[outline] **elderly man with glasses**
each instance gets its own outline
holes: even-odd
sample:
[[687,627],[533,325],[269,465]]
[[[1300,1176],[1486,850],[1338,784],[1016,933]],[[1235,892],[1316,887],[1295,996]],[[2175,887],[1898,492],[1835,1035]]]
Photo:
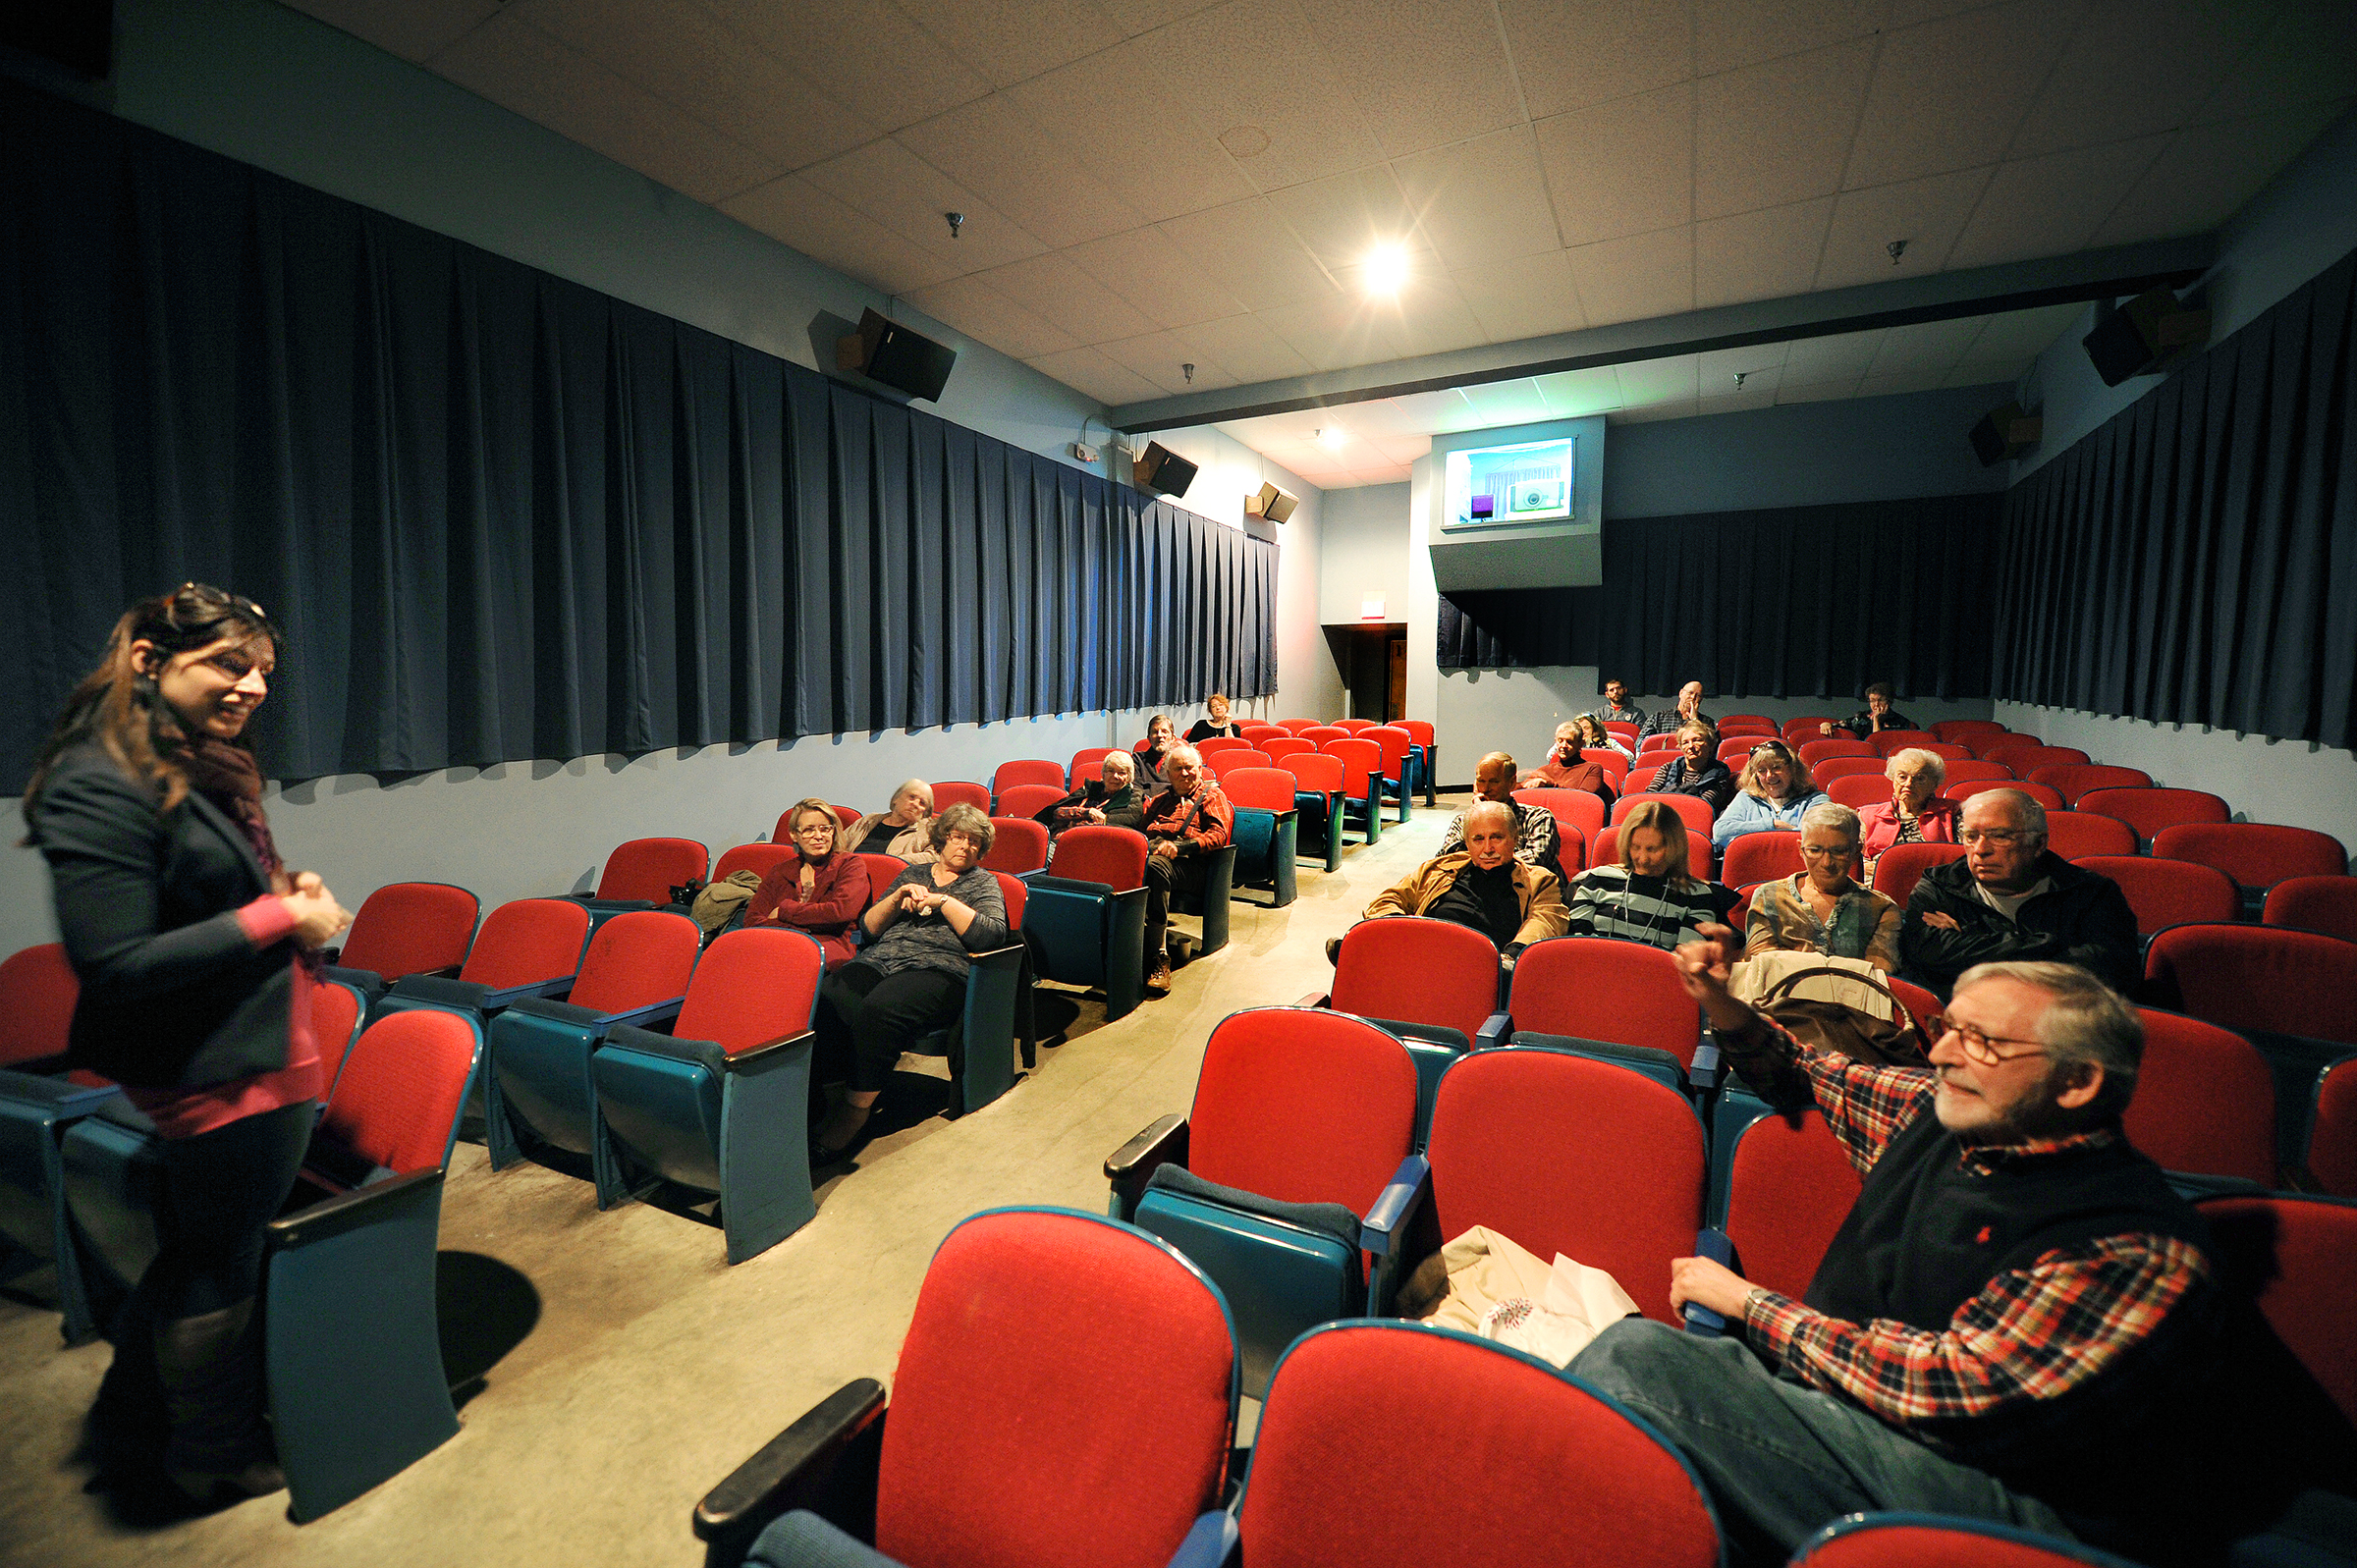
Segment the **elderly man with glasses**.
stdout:
[[1966,849],[1962,858],[1927,869],[1909,895],[1900,934],[1900,974],[1946,997],[1959,976],[1976,964],[2004,960],[2054,960],[2079,965],[2123,994],[2141,978],[2140,946],[2134,914],[2115,882],[2064,860],[2048,849],[2045,810],[2034,798],[2016,789],[1992,789],[1972,796],[1965,805],[1955,838]]
[[2357,1475],[2357,1434],[2227,1277],[2206,1223],[2121,1131],[2144,1046],[2137,1013],[2082,968],[2053,962],[1981,964],[1960,976],[1925,1067],[1868,1065],[1806,1045],[1727,993],[1724,926],[1672,956],[1735,1069],[1778,1106],[1818,1108],[1861,1180],[1861,1192],[1798,1300],[1702,1257],[1672,1261],[1671,1302],[1721,1319],[1728,1336],[1705,1337],[1634,1317],[1609,1326],[1567,1369],[1628,1404],[1686,1453],[1718,1508],[1734,1565],[1779,1563],[1820,1527],[1853,1511],[1900,1511],[1964,1516],[2089,1542],[2150,1564],[2224,1561],[2226,1542],[2274,1524],[2300,1495],[2299,1515],[2346,1523],[2340,1498]]

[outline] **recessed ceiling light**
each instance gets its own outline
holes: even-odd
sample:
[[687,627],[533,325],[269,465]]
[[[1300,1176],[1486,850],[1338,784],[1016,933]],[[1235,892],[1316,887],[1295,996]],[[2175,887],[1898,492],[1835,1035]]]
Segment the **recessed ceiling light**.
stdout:
[[1370,294],[1395,295],[1407,280],[1409,272],[1408,259],[1402,246],[1395,242],[1376,245],[1368,254],[1364,263],[1365,287]]
[[1325,427],[1316,433],[1316,439],[1319,444],[1330,450],[1339,449],[1346,444],[1350,438],[1347,431],[1340,427]]

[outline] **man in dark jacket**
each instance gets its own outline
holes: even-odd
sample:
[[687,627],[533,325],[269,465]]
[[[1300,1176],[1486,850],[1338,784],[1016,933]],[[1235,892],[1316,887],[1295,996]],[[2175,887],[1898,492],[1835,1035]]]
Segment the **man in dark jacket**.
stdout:
[[1831,736],[1843,730],[1859,741],[1869,740],[1873,734],[1886,730],[1913,730],[1917,726],[1892,708],[1893,689],[1888,682],[1877,682],[1868,686],[1865,693],[1866,709],[1846,720],[1825,722],[1820,727],[1821,734]]
[[1142,831],[1150,843],[1144,879],[1147,895],[1144,941],[1145,990],[1152,997],[1167,996],[1173,983],[1166,940],[1169,906],[1173,892],[1202,892],[1208,856],[1231,843],[1235,811],[1204,768],[1198,751],[1182,743],[1170,749],[1165,761],[1169,785],[1147,803]]
[[1994,788],[1972,796],[1964,808],[1957,837],[1965,856],[1926,871],[1909,895],[1900,936],[1900,974],[1946,997],[1963,971],[1981,962],[2050,959],[2078,965],[2124,994],[2142,975],[2136,919],[2116,884],[2049,852],[2044,807],[2021,790]]
[[1115,750],[1102,759],[1100,780],[1088,782],[1060,801],[1036,813],[1034,819],[1050,829],[1052,838],[1075,826],[1102,825],[1143,831],[1144,801],[1135,782],[1135,764],[1130,753]]

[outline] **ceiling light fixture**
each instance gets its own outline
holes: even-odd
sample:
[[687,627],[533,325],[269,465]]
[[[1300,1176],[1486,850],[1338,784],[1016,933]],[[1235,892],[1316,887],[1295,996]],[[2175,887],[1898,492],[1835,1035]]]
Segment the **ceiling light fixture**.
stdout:
[[1322,446],[1330,450],[1337,450],[1345,445],[1349,439],[1347,431],[1340,427],[1326,427],[1314,433],[1314,439]]
[[1402,246],[1396,243],[1388,243],[1375,246],[1368,254],[1364,263],[1365,287],[1370,294],[1395,295],[1407,280],[1409,272],[1408,259]]

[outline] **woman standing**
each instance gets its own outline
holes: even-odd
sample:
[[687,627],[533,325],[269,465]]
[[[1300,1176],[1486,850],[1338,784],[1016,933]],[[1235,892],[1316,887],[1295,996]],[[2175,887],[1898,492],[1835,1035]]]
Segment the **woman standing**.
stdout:
[[165,1478],[199,1505],[283,1487],[263,1414],[262,1349],[256,1307],[265,1228],[289,1196],[308,1144],[320,1080],[309,1021],[310,955],[351,921],[316,874],[290,872],[278,854],[261,802],[262,776],[246,731],[275,668],[280,635],[258,605],[193,582],[135,605],[116,623],[102,664],[73,693],[34,768],[24,805],[29,836],[51,868],[60,933],[82,986],[68,1044],[73,1063],[114,1079],[156,1128],[163,1172],[155,1218],[159,1250],[114,1326],[116,1356],[100,1391],[96,1422],[113,1449],[144,1447]]
[[810,936],[819,946],[829,970],[857,956],[850,929],[870,900],[870,886],[866,867],[856,854],[836,847],[840,821],[829,803],[808,797],[795,804],[790,814],[795,853],[784,858],[764,877],[745,907],[744,926],[785,925]]

